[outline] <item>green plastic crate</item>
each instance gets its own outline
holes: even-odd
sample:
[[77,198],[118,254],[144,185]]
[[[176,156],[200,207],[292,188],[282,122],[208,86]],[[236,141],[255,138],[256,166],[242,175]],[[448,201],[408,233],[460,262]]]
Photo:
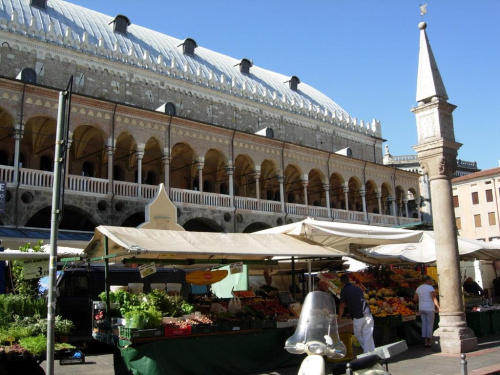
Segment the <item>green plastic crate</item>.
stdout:
[[477,337],[482,337],[491,334],[491,315],[489,311],[485,311],[483,312],[470,312],[466,313],[466,318],[468,327],[472,329]]
[[164,336],[164,330],[158,328],[152,329],[143,329],[127,328],[123,326],[119,326],[119,337],[129,340],[141,338],[147,338],[160,337]]

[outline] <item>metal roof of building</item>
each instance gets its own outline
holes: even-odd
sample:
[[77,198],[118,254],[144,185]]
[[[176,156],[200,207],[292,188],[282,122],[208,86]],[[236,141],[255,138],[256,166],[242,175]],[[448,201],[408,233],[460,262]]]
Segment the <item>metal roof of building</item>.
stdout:
[[[238,66],[241,60],[221,54],[200,46],[196,48],[193,56],[183,53],[182,47],[183,41],[132,23],[128,25],[126,34],[113,31],[113,22],[116,18],[62,0],[47,0],[47,9],[41,9],[30,5],[30,0],[0,0],[0,28],[83,52],[94,54],[115,61],[134,65],[179,79],[184,79],[203,86],[227,92],[271,105],[278,106],[311,116],[322,118],[328,122],[346,122],[358,126],[356,119],[351,118],[347,112],[326,95],[305,83],[301,82],[296,92],[289,87],[290,77],[253,65],[250,69],[250,74],[241,73]],[[373,131],[376,135],[381,132],[377,120],[370,123],[360,125]]]

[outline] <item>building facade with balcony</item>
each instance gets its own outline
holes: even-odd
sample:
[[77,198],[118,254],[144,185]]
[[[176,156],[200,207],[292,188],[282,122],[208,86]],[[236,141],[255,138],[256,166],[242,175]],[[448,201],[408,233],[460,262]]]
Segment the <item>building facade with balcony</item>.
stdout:
[[137,226],[144,221],[144,210],[162,182],[176,207],[178,222],[187,230],[250,232],[311,217],[321,220],[331,220],[387,226],[395,226],[420,221],[418,215],[410,219],[408,206],[419,202],[418,174],[383,166],[382,161],[382,135],[379,121],[358,121],[325,95],[294,76],[288,77],[254,65],[249,59],[235,59],[201,47],[191,38],[180,40],[134,24],[124,15],[112,17],[60,0],[0,0],[0,181],[6,182],[5,213],[0,214],[0,223],[5,226],[49,228],[50,224],[55,144],[60,91],[72,87],[64,180],[64,215],[59,228],[90,231],[97,225]]

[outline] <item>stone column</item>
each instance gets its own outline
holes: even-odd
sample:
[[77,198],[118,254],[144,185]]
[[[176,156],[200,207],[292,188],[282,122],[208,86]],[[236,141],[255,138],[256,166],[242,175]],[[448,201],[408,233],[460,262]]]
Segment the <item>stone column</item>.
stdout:
[[308,206],[308,196],[307,192],[308,180],[308,174],[307,176],[306,174],[302,176],[301,183],[303,187],[304,203],[305,206]]
[[142,197],[142,160],[144,156],[144,147],[140,147],[140,145],[139,145],[136,152],[137,162],[137,173],[138,193],[138,197]]
[[403,204],[405,208],[406,217],[408,218],[409,217],[408,206],[408,199],[406,198],[403,199]]
[[204,157],[200,157],[202,156],[199,157],[198,156],[196,160],[197,164],[198,176],[199,184],[198,188],[201,194],[203,191],[203,175],[204,161]]
[[260,198],[260,177],[261,175],[260,170],[260,166],[255,166],[255,169],[253,173],[253,176],[255,180],[256,195],[256,199],[259,200]]
[[170,170],[170,163],[171,159],[170,150],[169,148],[164,148],[163,151],[162,162],[163,160],[164,178],[164,182],[165,190],[170,197],[170,191],[169,180],[170,174],[169,176]]
[[330,206],[330,185],[327,183],[323,183],[323,187],[325,191],[325,200],[326,206],[328,210],[328,218],[332,219],[332,210]]
[[422,197],[419,197],[415,199],[415,201],[417,209],[419,221],[422,221],[422,208],[421,210]]
[[455,142],[452,113],[456,106],[447,102],[448,97],[425,31],[427,24],[423,21],[419,25],[420,31],[420,48],[416,98],[419,105],[411,110],[416,116],[418,143],[415,147],[422,170],[429,178],[436,252],[436,263],[438,276],[440,309],[439,327],[434,333],[432,343],[433,349],[456,354],[477,350],[477,339],[471,329],[467,327],[463,301],[456,227],[454,213],[451,179],[456,166],[457,151],[462,144]]
[[234,168],[232,162],[230,162],[226,168],[226,171],[228,175],[229,181],[229,186],[230,206],[233,207],[234,207]]
[[379,213],[379,214],[383,214],[382,207],[382,201],[381,203],[382,194],[381,192],[377,192],[376,195],[378,203]]
[[12,183],[13,182],[17,182],[19,177],[20,161],[19,162],[20,154],[20,144],[24,134],[24,124],[20,123],[22,124],[16,124],[14,127],[14,138],[15,142],[14,161],[14,174]]
[[397,203],[396,197],[391,197],[392,201],[392,204],[393,216],[397,217],[398,216],[398,212]]
[[344,191],[345,201],[345,210],[348,211],[349,209],[349,205],[348,196],[349,188],[347,184],[347,183],[342,187],[343,193]]
[[70,156],[70,152],[73,141],[73,133],[69,131],[68,132],[68,143],[66,149],[65,161],[64,166],[65,164],[64,179],[63,183],[65,187],[65,188],[69,188],[69,172]]
[[281,211],[281,212],[285,213],[286,212],[285,207],[284,188],[284,184],[285,176],[283,175],[277,175],[276,177],[279,183],[280,193]]
[[366,189],[362,189],[361,188],[360,193],[362,200],[362,204],[364,216],[364,220],[367,221],[368,221],[367,209],[366,200]]
[[107,193],[110,195],[114,194],[113,193],[113,183],[114,179],[113,172],[113,163],[114,165],[113,157],[115,150],[115,141],[111,138],[112,137],[108,138],[108,144],[106,147],[108,157],[107,164],[108,162],[107,171],[108,184]]

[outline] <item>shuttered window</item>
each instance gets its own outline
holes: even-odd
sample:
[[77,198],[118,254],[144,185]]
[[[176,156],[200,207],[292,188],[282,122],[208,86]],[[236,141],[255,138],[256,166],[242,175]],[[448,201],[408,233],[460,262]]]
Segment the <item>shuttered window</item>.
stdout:
[[489,212],[488,215],[489,225],[491,226],[496,225],[496,219],[495,212]]
[[474,214],[474,219],[475,227],[477,228],[482,226],[481,223],[481,215],[479,214],[475,215]]
[[470,195],[472,196],[472,201],[473,205],[475,205],[479,204],[479,201],[478,192],[474,192]]
[[453,203],[455,208],[458,208],[459,206],[459,200],[458,196],[454,195],[453,198]]
[[485,191],[486,195],[486,201],[489,202],[493,202],[493,196],[492,191],[493,190],[489,189]]

